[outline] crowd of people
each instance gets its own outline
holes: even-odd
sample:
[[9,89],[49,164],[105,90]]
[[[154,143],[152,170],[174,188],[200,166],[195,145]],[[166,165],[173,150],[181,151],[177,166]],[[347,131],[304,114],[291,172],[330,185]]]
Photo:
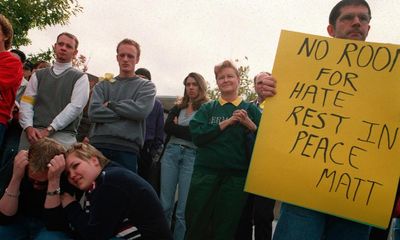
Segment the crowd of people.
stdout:
[[[33,65],[26,61],[25,53],[15,49],[10,51],[14,29],[6,17],[0,14],[0,145],[0,181],[0,239],[169,239],[262,240],[266,239],[285,240],[297,239],[316,240],[373,240],[386,239],[388,231],[378,230],[367,225],[292,205],[283,203],[278,223],[274,235],[272,229],[275,200],[249,194],[243,191],[251,156],[251,144],[256,136],[266,99],[276,94],[276,80],[269,72],[262,72],[253,77],[257,99],[248,103],[239,95],[240,77],[238,69],[232,61],[226,60],[214,67],[215,78],[221,96],[211,101],[207,95],[207,83],[201,74],[191,71],[183,81],[183,95],[170,110],[165,121],[163,107],[160,101],[156,99],[156,86],[151,80],[151,72],[144,68],[136,69],[141,53],[140,45],[132,39],[124,39],[117,44],[116,51],[119,74],[111,79],[102,81],[73,67],[72,61],[77,54],[79,42],[75,35],[65,32],[59,34],[54,45],[55,62],[51,65],[45,62]],[[342,0],[335,5],[329,17],[328,34],[336,38],[365,41],[370,28],[371,10],[366,0]]]

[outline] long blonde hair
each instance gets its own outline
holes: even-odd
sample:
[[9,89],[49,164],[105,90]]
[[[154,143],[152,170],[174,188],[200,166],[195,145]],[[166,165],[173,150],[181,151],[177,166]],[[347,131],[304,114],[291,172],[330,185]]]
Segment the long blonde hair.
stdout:
[[89,144],[83,143],[79,142],[81,143],[76,143],[69,149],[68,150],[66,154],[67,158],[70,154],[75,154],[76,157],[85,161],[88,161],[90,158],[95,157],[97,158],[102,169],[103,168],[104,168],[110,160],[105,157],[101,152],[91,145]]

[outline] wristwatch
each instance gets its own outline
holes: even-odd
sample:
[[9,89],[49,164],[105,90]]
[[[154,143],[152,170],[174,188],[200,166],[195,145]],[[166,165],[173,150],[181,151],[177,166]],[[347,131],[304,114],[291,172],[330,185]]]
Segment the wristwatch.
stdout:
[[55,132],[54,128],[52,126],[48,126],[46,129],[49,133],[49,135]]
[[62,192],[61,191],[60,187],[58,188],[54,191],[50,192],[48,191],[46,194],[49,196],[53,196],[58,195]]

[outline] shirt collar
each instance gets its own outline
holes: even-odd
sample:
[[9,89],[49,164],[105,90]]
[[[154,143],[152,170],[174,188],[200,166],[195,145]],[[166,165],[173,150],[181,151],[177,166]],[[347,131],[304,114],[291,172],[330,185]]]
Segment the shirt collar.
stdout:
[[242,101],[242,99],[239,95],[234,101],[227,101],[225,100],[221,97],[219,97],[218,101],[220,104],[222,106],[228,103],[230,103],[237,107]]
[[59,70],[63,71],[71,67],[72,67],[72,62],[64,63],[55,62],[53,65],[53,66],[55,70]]

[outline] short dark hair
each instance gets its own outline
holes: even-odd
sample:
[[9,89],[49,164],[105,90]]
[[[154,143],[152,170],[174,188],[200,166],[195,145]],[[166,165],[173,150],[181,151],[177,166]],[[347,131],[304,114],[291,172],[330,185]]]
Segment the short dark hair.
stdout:
[[19,56],[20,59],[23,64],[25,63],[26,59],[26,55],[21,50],[17,49],[12,49],[10,52],[14,53]]
[[60,33],[57,37],[57,42],[59,38],[64,35],[74,40],[75,42],[75,49],[78,49],[79,42],[76,36],[70,33],[66,32],[64,32]]
[[36,62],[33,67],[33,69],[37,69],[35,70],[39,69],[46,68],[51,66],[49,62],[43,60],[39,60],[41,61]]
[[32,71],[34,67],[34,64],[30,61],[28,60],[24,63],[23,68],[23,69]]
[[0,14],[0,27],[3,34],[6,39],[4,44],[6,50],[10,49],[12,45],[13,35],[13,28],[11,23],[10,22],[4,15]]
[[263,73],[267,74],[267,75],[271,76],[271,73],[266,71],[262,71],[264,72],[261,72],[254,76],[253,81],[255,85],[256,83],[256,81],[259,75]]
[[137,75],[141,75],[145,77],[146,79],[151,80],[151,74],[149,70],[145,68],[140,68],[136,70],[135,73]]
[[337,18],[339,17],[341,13],[341,9],[346,6],[357,6],[361,5],[365,6],[368,10],[369,17],[371,18],[371,12],[370,8],[368,4],[365,0],[342,0],[336,4],[331,11],[329,17],[329,24],[335,26]]

